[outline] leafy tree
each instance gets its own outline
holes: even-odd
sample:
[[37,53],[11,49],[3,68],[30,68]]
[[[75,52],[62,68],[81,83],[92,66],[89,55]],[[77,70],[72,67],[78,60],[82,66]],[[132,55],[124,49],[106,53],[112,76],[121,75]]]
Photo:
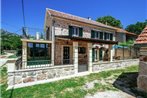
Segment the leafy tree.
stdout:
[[121,28],[122,28],[122,26],[121,21],[111,16],[102,16],[104,17],[100,17],[96,19],[97,22],[101,22],[101,23],[105,24],[116,27]]
[[2,52],[4,50],[11,50],[11,49],[15,50],[20,49],[21,45],[21,41],[20,38],[22,38],[18,35],[14,33],[11,33],[2,29],[0,30],[1,34],[1,48]]
[[147,20],[143,21],[145,22],[136,22],[138,23],[128,25],[126,28],[127,31],[132,32],[139,35],[140,34],[147,24]]

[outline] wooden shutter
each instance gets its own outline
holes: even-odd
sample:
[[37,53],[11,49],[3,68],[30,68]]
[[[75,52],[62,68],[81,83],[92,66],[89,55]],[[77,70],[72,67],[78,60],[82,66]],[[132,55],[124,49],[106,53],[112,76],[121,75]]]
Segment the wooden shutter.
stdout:
[[92,29],[91,32],[91,38],[94,38],[95,35],[93,34],[95,33]]
[[113,40],[113,34],[110,34],[110,40]]
[[99,38],[99,32],[96,32],[96,38]]
[[94,48],[92,48],[92,62],[94,62],[95,57]]
[[79,37],[82,37],[83,35],[83,28],[79,28]]
[[72,36],[73,28],[72,26],[69,26],[69,36]]
[[46,39],[49,40],[51,39],[50,31],[50,27],[47,27],[46,34]]
[[105,31],[104,36],[105,41],[107,38],[107,33]]
[[103,39],[103,32],[100,32],[100,39]]

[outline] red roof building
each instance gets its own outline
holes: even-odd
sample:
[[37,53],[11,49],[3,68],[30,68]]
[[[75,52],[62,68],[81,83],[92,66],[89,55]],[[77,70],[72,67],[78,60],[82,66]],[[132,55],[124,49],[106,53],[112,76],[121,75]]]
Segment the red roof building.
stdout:
[[135,44],[147,44],[147,25],[143,30],[141,34],[140,34],[136,40]]

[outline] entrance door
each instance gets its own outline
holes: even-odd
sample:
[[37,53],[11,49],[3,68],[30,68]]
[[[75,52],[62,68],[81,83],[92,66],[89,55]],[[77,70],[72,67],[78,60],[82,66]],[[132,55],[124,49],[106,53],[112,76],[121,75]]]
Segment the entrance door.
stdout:
[[103,55],[102,51],[103,53],[102,48],[100,48],[99,51],[99,60],[101,61],[103,58],[103,56],[102,53]]
[[68,46],[64,46],[63,49],[63,64],[69,64],[70,62],[70,47]]
[[98,61],[98,50],[96,48],[92,48],[92,62]]

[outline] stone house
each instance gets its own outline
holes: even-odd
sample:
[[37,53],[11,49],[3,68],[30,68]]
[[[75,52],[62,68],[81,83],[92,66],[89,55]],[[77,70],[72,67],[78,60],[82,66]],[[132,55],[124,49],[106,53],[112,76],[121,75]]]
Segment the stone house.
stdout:
[[[29,38],[22,38],[22,50],[23,48],[22,57],[22,61],[18,62],[17,66],[9,64],[8,69],[8,88],[12,88],[15,85],[16,88],[26,86],[43,83],[51,81],[68,78],[74,76],[88,74],[92,72],[97,72],[101,70],[109,69],[119,67],[130,65],[138,62],[137,60],[133,60],[133,62],[130,60],[124,61],[114,62],[113,57],[115,54],[113,46],[114,45],[118,44],[117,37],[118,33],[116,28],[111,26],[106,25],[89,19],[83,18],[69,14],[57,11],[50,9],[46,9],[44,29],[45,33],[45,39],[40,38],[37,33],[35,39]],[[97,66],[100,65],[102,66]]]
[[[113,27],[96,22],[92,20],[83,18],[69,14],[49,9],[47,9],[46,12],[44,28],[46,32],[46,41],[39,40],[31,42],[30,40],[26,39],[22,39],[23,45],[24,53],[22,58],[24,62],[26,62],[27,60],[27,64],[25,63],[23,64],[23,68],[24,67],[28,64],[28,62],[31,63],[31,62],[36,63],[35,60],[39,58],[39,60],[46,60],[45,57],[37,55],[39,53],[35,52],[33,57],[33,51],[37,51],[31,47],[38,47],[34,45],[36,45],[44,47],[46,45],[46,49],[48,50],[47,55],[45,55],[51,64],[52,66],[61,65],[74,65],[75,68],[77,73],[80,71],[91,71],[92,62],[93,63],[100,61],[112,61],[114,54],[114,49],[111,47],[119,42],[116,41],[116,29]],[[47,43],[43,45],[39,43]]]
[[[136,38],[136,35],[132,33],[125,31],[125,30],[102,24],[102,23],[97,22],[90,19],[83,18],[69,14],[57,11],[51,9],[47,9],[46,11],[44,29],[46,33],[46,36],[45,40],[34,40],[22,39],[23,45],[23,55],[22,60],[27,63],[23,63],[23,67],[26,67],[27,64],[38,63],[39,61],[37,60],[42,60],[46,63],[51,63],[51,65],[66,65],[75,64],[77,71],[83,69],[83,71],[86,71],[91,70],[90,66],[94,63],[101,61],[113,61],[113,57],[115,53],[114,51],[115,51],[112,46],[117,44],[119,42],[126,41],[127,36],[131,35],[133,39],[134,35]],[[40,48],[43,48],[44,46],[44,49],[37,50]],[[39,51],[43,51],[45,52],[39,53]],[[47,54],[45,54],[46,51]]]

